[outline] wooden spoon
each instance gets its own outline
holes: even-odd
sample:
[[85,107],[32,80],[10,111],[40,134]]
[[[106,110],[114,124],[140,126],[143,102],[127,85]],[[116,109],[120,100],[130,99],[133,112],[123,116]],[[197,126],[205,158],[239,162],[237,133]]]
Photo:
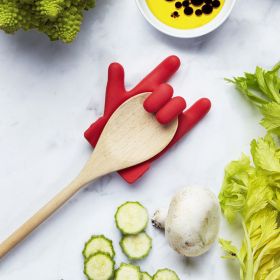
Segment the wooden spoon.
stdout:
[[65,188],[21,226],[0,245],[0,259],[44,221],[83,187],[94,180],[102,176],[118,170],[124,169],[145,161],[151,158],[163,150],[171,141],[177,129],[178,123],[177,119],[165,126],[159,124],[154,115],[146,112],[143,107],[143,102],[150,93],[144,93],[131,98],[124,103],[116,110],[107,123],[91,156],[76,179]]

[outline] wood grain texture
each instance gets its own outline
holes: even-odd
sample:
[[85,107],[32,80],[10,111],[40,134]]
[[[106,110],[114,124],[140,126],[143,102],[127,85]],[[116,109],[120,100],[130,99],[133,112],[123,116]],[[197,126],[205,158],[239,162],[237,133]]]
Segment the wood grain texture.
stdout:
[[170,142],[175,134],[178,124],[177,118],[169,124],[164,126],[158,123],[154,115],[148,113],[144,110],[143,105],[144,100],[151,93],[144,93],[131,98],[120,106],[114,113],[106,125],[94,150],[90,158],[76,179],[51,200],[0,245],[0,259],[6,254],[65,203],[78,191],[89,183],[102,176],[137,164],[147,160],[153,157],[162,151]]

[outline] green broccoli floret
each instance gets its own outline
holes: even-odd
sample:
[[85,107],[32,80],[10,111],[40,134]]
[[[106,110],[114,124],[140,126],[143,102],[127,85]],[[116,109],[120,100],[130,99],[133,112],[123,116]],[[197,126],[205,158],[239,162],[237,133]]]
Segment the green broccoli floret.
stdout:
[[4,2],[0,4],[0,27],[5,31],[9,33],[12,33],[19,29],[21,24],[20,25],[20,20],[21,16],[18,7],[17,3],[14,1],[2,1]]
[[65,7],[65,1],[63,0],[40,0],[42,1],[35,2],[36,9],[39,15],[48,20],[52,21],[56,20],[59,15],[61,14]]
[[7,33],[13,33],[21,29],[25,30],[36,29],[48,35],[51,40],[60,40],[66,43],[71,43],[76,37],[80,29],[81,24],[83,20],[83,11],[95,7],[95,0],[0,0],[0,28]]

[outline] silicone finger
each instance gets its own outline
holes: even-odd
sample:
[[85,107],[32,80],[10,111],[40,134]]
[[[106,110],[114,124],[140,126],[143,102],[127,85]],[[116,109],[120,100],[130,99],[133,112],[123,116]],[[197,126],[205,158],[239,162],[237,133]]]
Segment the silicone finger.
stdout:
[[211,108],[211,101],[207,98],[201,98],[192,105],[189,109],[184,112],[185,122],[189,123],[187,125],[187,126],[189,130],[193,127],[208,113]]
[[166,105],[157,112],[156,117],[158,121],[162,124],[166,124],[173,120],[175,118],[180,114],[181,114],[186,107],[186,102],[183,97],[178,96],[173,98],[166,104]]
[[172,97],[173,93],[173,89],[170,85],[166,84],[161,84],[153,93],[146,98],[143,105],[146,111],[150,113],[155,113],[161,109]]
[[162,62],[149,74],[133,89],[133,93],[134,91],[143,92],[148,91],[152,91],[161,84],[167,82],[172,76],[178,70],[180,66],[180,60],[177,56],[173,55],[168,57]]
[[124,96],[122,95],[125,91],[124,78],[124,70],[122,66],[118,63],[111,63],[108,69],[108,78],[106,91],[105,106],[105,114],[106,114],[108,110],[112,110],[112,106],[110,106],[112,103],[115,110],[123,101]]

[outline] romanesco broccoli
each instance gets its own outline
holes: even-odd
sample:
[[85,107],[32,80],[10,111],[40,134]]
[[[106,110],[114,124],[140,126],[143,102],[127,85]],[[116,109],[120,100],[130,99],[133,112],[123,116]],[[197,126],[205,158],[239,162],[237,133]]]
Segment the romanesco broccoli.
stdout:
[[81,25],[83,18],[83,11],[95,7],[95,0],[0,0],[0,29],[4,30],[7,33],[13,33],[21,29],[25,30],[36,29],[48,35],[51,40],[60,40],[66,43],[71,43],[76,37]]

